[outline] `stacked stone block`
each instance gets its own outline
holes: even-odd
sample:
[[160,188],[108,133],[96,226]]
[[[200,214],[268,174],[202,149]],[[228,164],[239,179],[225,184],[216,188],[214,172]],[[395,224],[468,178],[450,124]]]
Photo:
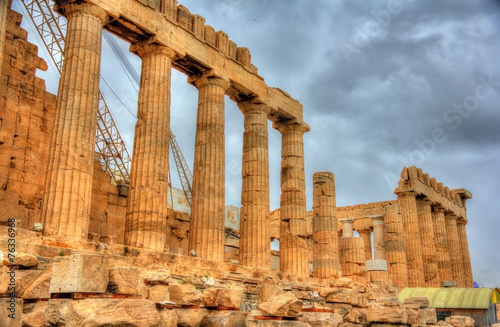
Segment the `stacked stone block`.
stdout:
[[272,124],[274,128],[278,129],[282,136],[281,157],[281,176],[280,223],[280,270],[284,272],[300,276],[308,276],[309,272],[307,238],[305,185],[303,134],[309,130],[308,124],[289,121]]
[[334,174],[330,172],[318,172],[313,175],[313,276],[317,278],[331,279],[340,277],[340,255],[338,245],[338,240],[336,212],[335,185]]

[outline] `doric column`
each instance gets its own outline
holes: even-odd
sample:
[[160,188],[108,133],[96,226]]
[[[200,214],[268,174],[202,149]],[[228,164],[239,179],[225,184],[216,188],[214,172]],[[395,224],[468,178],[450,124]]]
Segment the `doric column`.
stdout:
[[408,269],[406,255],[406,250],[403,224],[401,215],[399,212],[400,208],[398,205],[397,208],[388,208],[385,217],[385,257],[387,261],[390,278],[394,284],[398,286],[400,290],[408,286]]
[[344,218],[339,220],[342,224],[342,238],[351,237],[355,236],[353,234],[354,229],[353,228],[353,224],[354,220],[350,218]]
[[461,251],[463,266],[463,287],[473,287],[473,280],[471,262],[469,250],[468,239],[466,229],[467,220],[463,219],[458,219],[457,222],[457,227],[460,247]]
[[436,252],[434,232],[431,210],[431,202],[428,200],[419,198],[417,201],[417,208],[422,246],[422,256],[424,264],[423,266],[425,279],[425,287],[440,287],[442,286],[439,281],[438,267],[436,261]]
[[193,76],[189,78],[189,82],[193,83],[199,91],[194,159],[191,214],[189,237],[189,251],[194,251],[198,257],[218,261],[224,261],[224,241],[225,203],[225,172],[224,97],[225,91],[230,85],[228,78],[213,71],[209,71],[199,76]]
[[385,245],[384,232],[385,228],[384,223],[384,216],[380,215],[369,216],[373,221],[373,228],[374,250],[374,260],[385,260]]
[[309,126],[304,123],[298,123],[294,121],[276,122],[272,126],[282,134],[281,188],[280,211],[280,270],[284,272],[299,276],[309,276],[309,270],[307,242],[306,217],[305,179],[304,166],[304,155],[303,134],[309,130]]
[[452,281],[453,279],[452,267],[451,266],[450,257],[446,227],[444,209],[437,206],[433,206],[432,216],[434,225],[434,238],[436,250],[436,259],[439,272],[440,282],[440,287],[442,287],[444,282]]
[[446,228],[447,232],[448,244],[450,256],[453,279],[455,282],[457,287],[463,287],[464,283],[462,273],[463,275],[463,259],[460,246],[459,239],[457,224],[457,216],[450,212],[446,212],[445,215]]
[[401,192],[397,194],[401,209],[401,215],[403,223],[406,249],[406,253],[408,268],[408,287],[424,287],[425,283],[421,243],[421,237],[417,212],[416,197],[416,192]]
[[313,175],[313,271],[313,277],[327,279],[340,277],[340,255],[338,245],[338,240],[336,210],[335,185],[334,174],[330,172],[318,172]]
[[65,56],[61,78],[59,84],[53,135],[51,141],[42,214],[44,221],[44,236],[67,236],[86,239],[88,235],[94,159],[95,135],[97,120],[101,51],[101,41],[102,29],[107,19],[107,13],[102,9],[93,5],[82,3],[73,3],[65,5],[61,8],[67,18],[67,32],[65,46]]
[[359,233],[361,239],[363,239],[364,245],[365,256],[366,260],[371,260],[372,258],[372,251],[371,236],[372,228],[367,228],[369,229],[360,229],[356,231]]
[[244,116],[244,124],[242,166],[242,183],[240,221],[240,265],[265,269],[271,269],[270,262],[271,257],[270,248],[269,223],[270,206],[269,189],[269,166],[268,143],[268,116],[271,107],[254,100],[237,103]]
[[141,80],[139,94],[137,115],[138,119],[135,130],[129,192],[125,226],[125,244],[137,247],[142,247],[157,251],[164,251],[167,209],[169,205],[167,200],[168,184],[169,158],[171,64],[175,55],[174,51],[166,47],[146,42],[131,46],[131,51],[137,53],[142,60]]

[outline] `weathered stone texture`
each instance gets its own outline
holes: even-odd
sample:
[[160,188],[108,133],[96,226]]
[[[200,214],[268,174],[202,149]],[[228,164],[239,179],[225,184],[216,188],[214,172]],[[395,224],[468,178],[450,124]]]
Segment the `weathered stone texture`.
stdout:
[[170,301],[171,301],[177,304],[188,305],[200,305],[203,300],[203,294],[199,291],[193,285],[189,284],[169,284]]
[[422,244],[422,257],[424,265],[423,266],[425,282],[425,287],[441,287],[441,284],[439,280],[438,266],[436,260],[436,253],[434,229],[431,210],[431,204],[429,200],[425,199],[417,199],[417,212],[419,223],[420,232]]
[[448,250],[450,254],[450,258],[453,277],[457,287],[461,287],[464,283],[463,278],[463,257],[461,253],[457,223],[457,217],[450,213],[445,213],[445,217],[446,227],[448,242]]
[[281,169],[281,189],[282,193],[280,201],[280,270],[289,273],[299,276],[308,276],[309,272],[306,224],[306,209],[305,186],[303,133],[309,131],[309,127],[306,123],[284,122],[282,123],[274,123],[273,127],[277,129],[282,134]]
[[169,163],[170,109],[171,63],[176,54],[169,48],[154,44],[141,44],[132,45],[132,50],[138,53],[142,60],[141,79],[138,103],[138,121],[135,128],[134,145],[132,160],[126,222],[125,227],[125,243],[137,247],[144,247],[152,250],[163,251],[165,246],[166,221],[168,204],[167,199]]
[[286,292],[273,297],[269,298],[267,302],[261,303],[259,305],[259,309],[264,316],[269,316],[294,317],[298,315],[302,308],[303,302],[297,298],[294,294],[290,292]]
[[446,225],[444,213],[444,209],[434,206],[432,213],[432,215],[434,226],[434,233],[436,252],[436,257],[438,268],[441,285],[442,287],[442,282],[447,281],[453,280],[453,276],[452,272],[448,242],[448,239],[446,231]]
[[456,316],[446,317],[445,322],[455,327],[473,327],[475,322],[472,318],[465,316]]
[[194,77],[190,78],[199,90],[193,173],[191,220],[189,235],[189,251],[194,250],[199,257],[217,261],[224,261],[224,246],[225,170],[224,111],[224,92],[229,86],[227,79],[215,76],[210,72],[200,77]]
[[206,307],[221,307],[240,308],[243,294],[243,288],[207,288],[203,293],[203,305]]
[[471,262],[469,250],[468,239],[466,229],[466,221],[462,220],[457,220],[457,228],[459,239],[460,251],[462,256],[463,270],[463,283],[462,287],[473,287],[473,282]]
[[76,254],[68,257],[59,257],[54,259],[52,278],[50,284],[50,293],[92,292],[99,293],[103,293],[106,289],[109,281],[108,264],[108,257],[103,255],[83,254]]
[[407,262],[408,268],[408,287],[417,287],[425,284],[425,279],[423,267],[422,249],[421,244],[422,244],[417,211],[416,198],[416,194],[412,192],[405,193],[399,193],[398,197],[401,207],[401,217],[403,222]]
[[313,175],[313,277],[327,279],[340,277],[340,252],[338,246],[338,241],[335,194],[335,187],[334,174],[329,172],[318,172]]
[[43,205],[44,235],[53,236],[73,237],[83,239],[87,238],[90,215],[90,201],[92,189],[96,120],[98,105],[102,27],[107,17],[106,12],[98,7],[87,4],[67,4],[64,9],[68,17],[67,32],[65,43],[65,61],[59,86],[53,137],[51,142]]
[[269,214],[270,210],[269,195],[269,165],[268,142],[268,130],[267,117],[271,109],[257,100],[249,100],[238,104],[244,115],[244,124],[242,166],[242,182],[240,224],[240,263],[245,266],[267,269],[270,269],[270,258]]

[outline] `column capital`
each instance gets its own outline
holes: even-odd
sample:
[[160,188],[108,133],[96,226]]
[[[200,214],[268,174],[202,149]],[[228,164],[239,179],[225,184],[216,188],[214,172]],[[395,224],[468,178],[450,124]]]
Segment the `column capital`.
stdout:
[[383,215],[370,215],[369,218],[373,220],[373,224],[376,225],[382,225],[384,224],[384,220],[385,216]]
[[457,217],[457,224],[461,224],[466,225],[468,222],[467,218],[461,217]]
[[369,226],[371,227],[361,228],[357,228],[354,230],[361,234],[362,233],[367,233],[367,232],[371,233],[373,231],[373,227]]
[[108,22],[109,18],[107,12],[103,9],[93,4],[85,3],[81,3],[73,2],[61,4],[57,4],[58,1],[56,1],[55,10],[62,14],[67,18],[68,18],[75,14],[82,13],[86,13],[96,17],[101,21],[102,25],[104,25]]
[[193,85],[199,89],[206,85],[213,85],[218,86],[226,90],[230,87],[230,81],[228,76],[221,72],[217,71],[214,69],[210,69],[199,74],[188,76],[188,83]]
[[273,126],[273,128],[279,131],[282,135],[287,133],[288,132],[293,131],[297,131],[303,133],[310,131],[310,128],[308,124],[303,121],[296,118],[292,118],[292,119],[282,121],[274,122],[272,126]]
[[237,102],[237,104],[241,112],[244,114],[254,111],[258,111],[263,112],[267,115],[270,113],[272,108],[268,105],[262,102],[260,98],[256,97],[251,99]]
[[432,205],[432,211],[435,212],[440,212],[444,213],[445,211],[445,210],[442,206],[438,205]]
[[177,53],[172,49],[166,46],[160,44],[156,42],[156,40],[153,36],[152,38],[132,44],[129,49],[129,51],[138,55],[142,59],[158,54],[162,54],[168,56],[172,61],[179,57]]
[[458,216],[452,212],[448,211],[446,211],[445,214],[445,218],[448,219],[452,219],[457,220],[458,218]]
[[394,192],[398,197],[407,197],[405,196],[411,197],[415,197],[416,199],[417,195],[418,195],[416,191],[410,190],[399,191],[397,188]]

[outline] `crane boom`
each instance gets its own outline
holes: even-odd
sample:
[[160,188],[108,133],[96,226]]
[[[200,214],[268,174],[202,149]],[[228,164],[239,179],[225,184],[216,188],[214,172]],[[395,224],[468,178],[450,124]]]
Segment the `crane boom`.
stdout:
[[[101,154],[101,161],[116,183],[120,180],[128,183],[130,176],[130,170],[131,158],[107,104],[103,96],[102,92],[99,92],[99,108],[97,114],[96,143],[96,151]],[[61,74],[64,55],[64,44],[65,40],[64,33],[66,29],[66,21],[64,17],[54,14],[48,0],[21,0],[26,10],[38,33],[49,53],[51,58],[54,63],[59,74]]]

